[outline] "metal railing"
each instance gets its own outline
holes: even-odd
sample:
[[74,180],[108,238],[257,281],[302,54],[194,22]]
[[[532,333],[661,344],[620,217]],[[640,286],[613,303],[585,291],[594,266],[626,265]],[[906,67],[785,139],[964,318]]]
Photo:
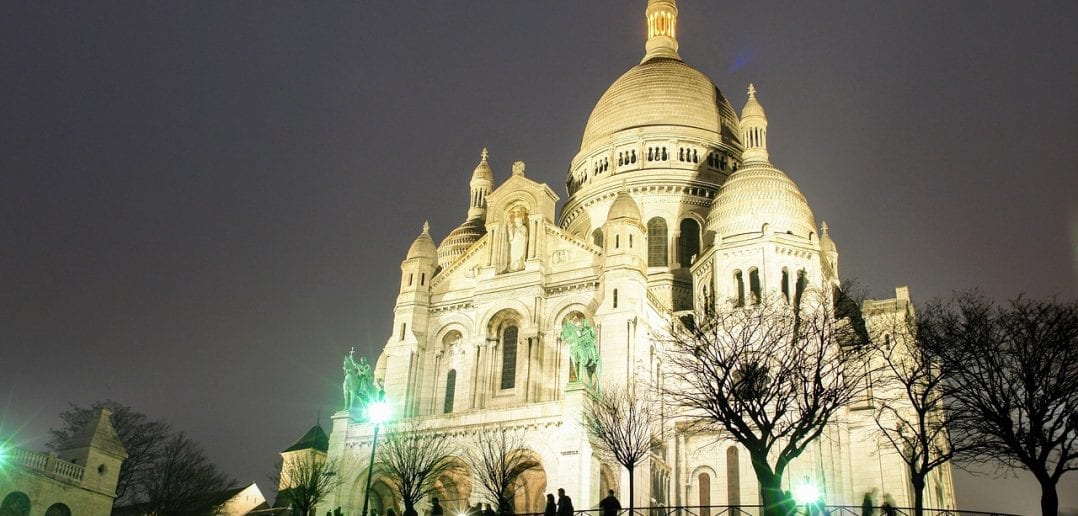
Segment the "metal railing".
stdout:
[[[617,516],[762,516],[764,513],[762,505],[739,505],[735,506],[677,506],[637,507],[631,512],[626,509],[619,511]],[[866,516],[862,505],[841,505],[815,506],[809,511],[802,505],[798,505],[793,514],[815,516]],[[1010,513],[936,509],[923,509],[924,516],[1017,516]],[[601,509],[574,510],[574,516],[602,516]],[[895,507],[894,514],[901,516],[914,516],[914,509],[910,507]],[[886,516],[881,506],[873,507],[872,516]],[[519,513],[514,516],[543,516],[543,513]]]

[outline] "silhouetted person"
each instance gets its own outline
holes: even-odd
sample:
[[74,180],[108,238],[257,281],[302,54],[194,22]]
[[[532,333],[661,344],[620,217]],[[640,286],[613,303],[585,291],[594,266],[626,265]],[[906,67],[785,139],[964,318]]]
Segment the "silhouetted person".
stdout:
[[874,497],[876,490],[874,489],[870,492],[866,492],[864,496],[861,508],[862,508],[861,516],[873,516],[875,509],[875,504]]
[[496,516],[495,512],[494,511],[489,503],[485,504],[484,505],[484,509],[482,512],[482,516]]
[[431,516],[443,516],[444,512],[443,508],[441,506],[437,497],[433,497],[432,500]]
[[881,507],[884,516],[897,516],[897,510],[895,506],[894,501],[890,494],[885,494],[883,503]]
[[388,508],[386,511],[386,516],[396,516],[396,513],[394,509],[392,508]]
[[599,505],[600,507],[602,516],[616,516],[621,509],[620,503],[614,494],[614,490],[608,490],[608,496],[601,500]]
[[544,510],[544,516],[556,516],[557,511],[557,507],[555,499],[553,494],[548,493],[546,496],[546,504]]
[[557,489],[558,495],[557,509],[556,516],[573,516],[574,510],[571,498],[565,494],[565,490],[562,488]]

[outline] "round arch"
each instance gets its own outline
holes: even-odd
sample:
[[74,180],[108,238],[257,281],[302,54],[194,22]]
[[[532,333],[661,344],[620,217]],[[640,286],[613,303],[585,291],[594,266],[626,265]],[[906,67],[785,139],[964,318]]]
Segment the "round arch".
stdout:
[[31,502],[29,498],[25,493],[18,491],[14,491],[5,496],[0,504],[0,514],[7,516],[29,516],[31,509]]
[[455,515],[465,513],[470,506],[470,500],[474,488],[474,484],[471,473],[465,462],[460,457],[453,457],[452,465],[443,472],[434,480],[432,497],[437,497],[446,514]]

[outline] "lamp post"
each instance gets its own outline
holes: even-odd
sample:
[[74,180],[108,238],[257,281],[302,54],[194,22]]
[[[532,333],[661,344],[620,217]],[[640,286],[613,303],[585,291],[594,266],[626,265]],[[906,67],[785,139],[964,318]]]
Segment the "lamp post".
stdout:
[[391,415],[391,407],[384,399],[384,390],[379,392],[377,400],[368,403],[367,408],[367,420],[374,425],[374,429],[371,453],[363,505],[361,515],[367,516],[368,510],[369,498],[373,476],[373,468],[380,424],[389,420]]

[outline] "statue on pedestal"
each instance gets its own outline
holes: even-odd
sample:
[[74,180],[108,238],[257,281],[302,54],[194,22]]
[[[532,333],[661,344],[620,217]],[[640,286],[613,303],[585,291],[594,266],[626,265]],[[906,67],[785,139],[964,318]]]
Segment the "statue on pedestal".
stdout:
[[571,367],[576,381],[594,388],[598,385],[598,379],[601,363],[596,344],[596,335],[594,327],[580,314],[576,313],[563,326],[561,335],[563,341],[570,345]]
[[344,410],[350,410],[363,407],[369,402],[376,391],[374,383],[373,372],[365,357],[360,357],[358,363],[354,358],[354,348],[345,356],[343,367],[345,377],[343,385],[344,405]]

